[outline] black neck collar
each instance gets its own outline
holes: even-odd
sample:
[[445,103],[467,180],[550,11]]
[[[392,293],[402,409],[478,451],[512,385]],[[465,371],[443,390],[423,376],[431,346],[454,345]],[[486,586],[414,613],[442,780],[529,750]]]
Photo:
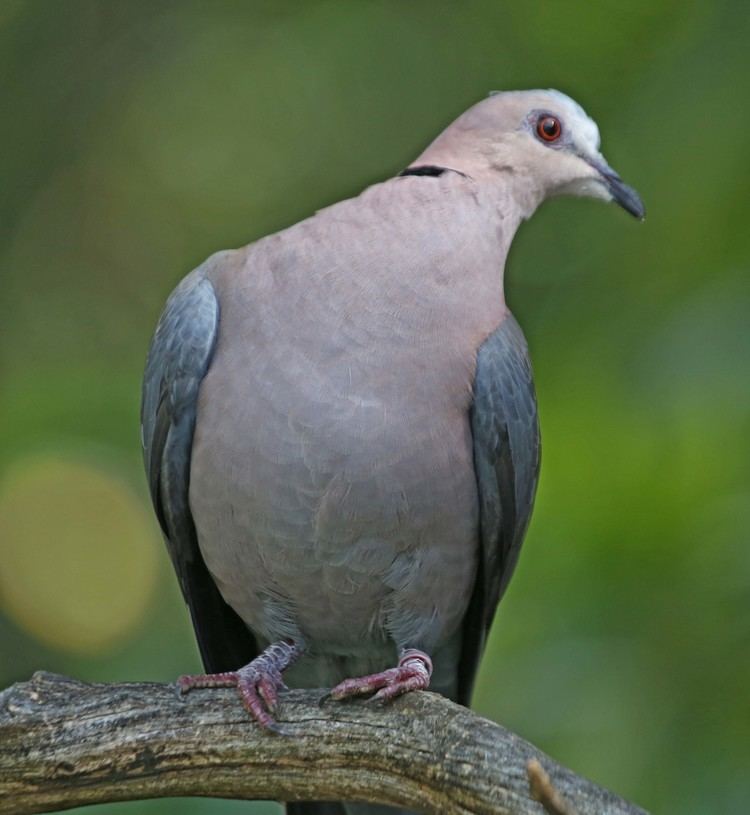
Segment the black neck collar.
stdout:
[[439,177],[448,172],[454,172],[462,176],[466,177],[464,173],[454,169],[435,165],[420,165],[418,166],[410,167],[399,173],[399,177],[412,176],[418,176]]

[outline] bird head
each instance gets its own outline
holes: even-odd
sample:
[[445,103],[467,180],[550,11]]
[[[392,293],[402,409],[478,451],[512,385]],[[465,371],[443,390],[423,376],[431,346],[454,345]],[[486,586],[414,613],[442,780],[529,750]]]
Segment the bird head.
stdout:
[[556,90],[494,92],[471,108],[443,132],[413,165],[428,163],[440,164],[511,188],[528,215],[546,198],[561,195],[576,195],[614,201],[635,217],[643,219],[645,208],[637,192],[622,181],[600,153],[600,137],[597,125],[573,99]]

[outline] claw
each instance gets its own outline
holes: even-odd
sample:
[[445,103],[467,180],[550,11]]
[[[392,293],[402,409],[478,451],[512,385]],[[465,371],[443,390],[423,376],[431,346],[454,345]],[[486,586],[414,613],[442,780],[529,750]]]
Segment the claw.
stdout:
[[367,702],[383,703],[410,691],[428,688],[432,670],[432,662],[428,655],[416,649],[402,651],[397,667],[363,677],[344,679],[319,701],[322,706],[328,699],[340,700],[376,692]]
[[201,675],[187,675],[179,677],[177,681],[179,692],[185,694],[194,689],[228,687],[236,687],[243,705],[253,719],[264,729],[279,734],[284,732],[272,717],[278,706],[278,690],[287,688],[282,679],[282,673],[301,655],[301,649],[291,641],[273,643],[251,662],[236,671]]

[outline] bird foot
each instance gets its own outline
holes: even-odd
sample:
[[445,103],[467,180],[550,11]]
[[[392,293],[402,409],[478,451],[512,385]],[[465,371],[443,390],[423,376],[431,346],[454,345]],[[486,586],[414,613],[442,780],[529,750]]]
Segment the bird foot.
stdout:
[[244,707],[255,721],[263,728],[275,732],[282,732],[273,717],[277,707],[279,689],[287,689],[281,675],[301,654],[301,648],[289,639],[271,644],[261,654],[246,665],[236,671],[211,674],[181,676],[177,681],[180,693],[185,694],[194,689],[211,688],[236,687]]
[[386,702],[400,695],[415,690],[428,689],[433,668],[431,658],[422,651],[415,649],[407,649],[402,652],[397,667],[366,676],[346,679],[337,685],[327,694],[326,699],[340,700],[375,692],[370,701],[377,702]]

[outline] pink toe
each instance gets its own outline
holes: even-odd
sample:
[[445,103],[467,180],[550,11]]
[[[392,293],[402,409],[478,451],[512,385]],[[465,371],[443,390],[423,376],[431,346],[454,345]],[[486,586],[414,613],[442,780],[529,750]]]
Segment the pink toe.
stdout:
[[277,684],[267,676],[263,675],[259,680],[257,686],[258,692],[264,701],[269,711],[274,712],[278,702]]
[[330,699],[339,700],[353,696],[364,695],[385,687],[397,678],[398,669],[390,669],[382,672],[361,677],[351,678],[344,680],[333,688],[330,694]]
[[257,691],[255,686],[252,681],[243,681],[238,684],[238,689],[243,705],[257,723],[264,728],[269,729],[274,729],[275,722],[264,706],[263,702]]
[[232,687],[236,685],[238,681],[238,674],[235,672],[223,672],[225,673],[209,674],[187,675],[180,676],[177,681],[178,686],[182,695],[193,689],[214,688]]
[[419,674],[416,674],[384,687],[377,692],[373,698],[373,701],[382,702],[386,702],[400,695],[413,691],[426,689],[429,684],[427,678]]

